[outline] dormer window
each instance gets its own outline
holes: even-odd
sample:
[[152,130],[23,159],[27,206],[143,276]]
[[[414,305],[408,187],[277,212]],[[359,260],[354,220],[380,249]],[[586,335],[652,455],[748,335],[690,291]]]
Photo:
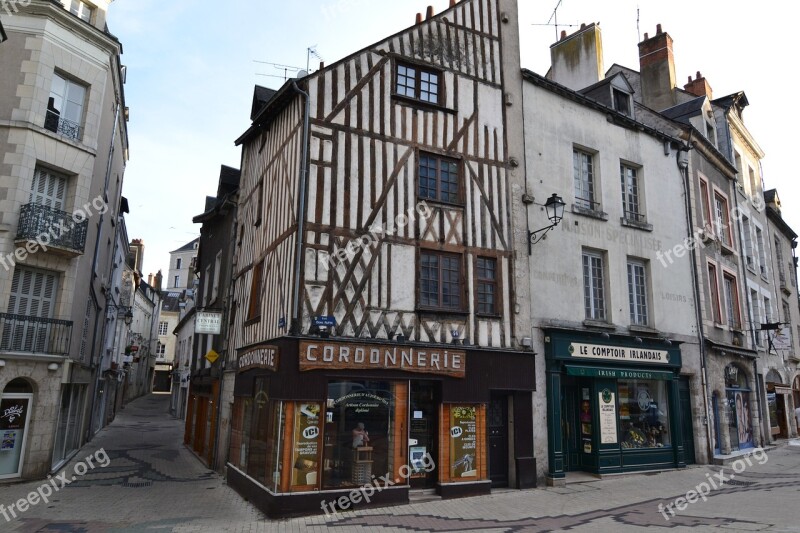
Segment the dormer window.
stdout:
[[619,112],[628,116],[632,116],[631,111],[630,95],[620,90],[616,89],[612,89],[613,97],[613,101],[614,109]]
[[398,63],[396,69],[396,75],[395,94],[430,104],[440,104],[442,91],[442,73],[437,70],[429,68],[425,68],[415,65]]
[[94,9],[91,5],[81,0],[64,0],[64,5],[70,12],[86,22],[91,23],[92,16]]
[[716,146],[716,141],[714,128],[712,124],[710,122],[706,121],[705,126],[706,124],[706,136],[709,141],[714,145]]

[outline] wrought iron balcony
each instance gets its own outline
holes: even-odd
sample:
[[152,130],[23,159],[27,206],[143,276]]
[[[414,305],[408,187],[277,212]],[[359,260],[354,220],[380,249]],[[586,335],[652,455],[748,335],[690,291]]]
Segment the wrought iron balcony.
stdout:
[[66,119],[60,116],[58,113],[48,110],[45,119],[44,128],[48,130],[77,141],[81,139],[81,129],[80,124]]
[[19,222],[17,232],[16,241],[38,240],[44,243],[49,248],[57,248],[67,255],[74,256],[84,253],[88,227],[88,219],[76,223],[70,213],[58,210],[42,204],[30,203],[21,207]]
[[65,356],[69,354],[73,322],[69,321],[43,318],[5,313],[0,313],[0,351],[20,352],[51,355],[60,355]]

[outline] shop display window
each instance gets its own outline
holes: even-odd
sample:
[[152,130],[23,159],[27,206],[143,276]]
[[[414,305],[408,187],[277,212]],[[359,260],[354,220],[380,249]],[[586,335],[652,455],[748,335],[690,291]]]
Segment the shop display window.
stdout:
[[294,406],[294,425],[292,467],[292,487],[313,487],[317,486],[321,430],[321,404],[317,402],[296,402]]
[[329,381],[324,414],[323,472],[323,488],[330,489],[361,486],[371,481],[373,475],[377,477],[393,471],[392,459],[395,399],[391,383],[386,381],[341,381]]
[[671,446],[671,441],[669,430],[669,418],[667,382],[656,380],[633,380],[623,381],[618,381],[620,433],[622,438],[621,445],[622,449],[656,448]]

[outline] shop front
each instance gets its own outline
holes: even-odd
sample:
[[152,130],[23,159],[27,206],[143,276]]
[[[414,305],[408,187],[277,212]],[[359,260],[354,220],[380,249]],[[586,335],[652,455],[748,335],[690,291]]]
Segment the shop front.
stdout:
[[458,345],[426,345],[394,342],[346,341],[316,338],[283,338],[275,342],[238,349],[238,371],[235,383],[230,451],[227,471],[228,483],[271,517],[326,512],[325,503],[337,501],[335,509],[341,511],[354,507],[407,502],[411,488],[429,488],[446,498],[490,493],[491,486],[535,487],[536,468],[533,456],[533,420],[534,354],[476,349]]
[[782,376],[776,371],[772,369],[767,372],[766,384],[767,410],[769,414],[770,430],[772,439],[784,439],[788,438],[792,435],[791,422],[791,402],[792,390],[790,386],[782,383]]
[[679,395],[680,384],[681,354],[678,343],[655,339],[638,339],[633,337],[557,329],[545,330],[547,379],[549,463],[548,481],[555,484],[564,479],[568,472],[575,471],[604,474],[685,467],[685,461]]

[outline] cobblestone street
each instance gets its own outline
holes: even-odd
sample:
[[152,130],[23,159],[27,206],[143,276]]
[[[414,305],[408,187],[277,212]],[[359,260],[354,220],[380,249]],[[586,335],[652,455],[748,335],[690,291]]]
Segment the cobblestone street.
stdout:
[[[76,474],[76,463],[88,456],[103,459],[96,451],[105,450],[110,461],[104,468],[95,460],[95,466],[44,501],[5,519],[0,513],[0,532],[59,532],[238,531],[454,531],[536,532],[557,530],[629,532],[661,527],[671,531],[800,531],[800,446],[783,445],[768,453],[766,462],[751,458],[752,467],[742,461],[743,471],[735,474],[732,468],[697,466],[682,471],[648,475],[629,475],[553,488],[518,491],[498,491],[487,497],[437,501],[341,514],[331,518],[320,516],[272,522],[225,485],[223,478],[205,468],[182,444],[182,423],[167,415],[168,396],[150,396],[133,402],[63,469],[67,480]],[[705,502],[701,499],[666,520],[659,509],[711,479],[717,480],[728,479],[722,488],[710,491]],[[46,483],[40,481],[0,486],[0,502],[5,510]]]

